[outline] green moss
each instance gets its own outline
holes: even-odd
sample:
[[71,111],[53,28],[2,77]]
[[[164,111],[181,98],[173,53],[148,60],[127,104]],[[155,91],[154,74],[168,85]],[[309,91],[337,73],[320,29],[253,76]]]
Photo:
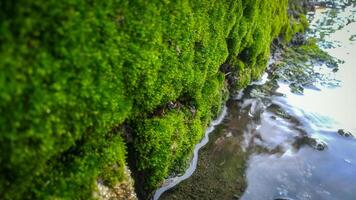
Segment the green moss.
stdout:
[[[125,166],[126,148],[121,136],[117,133],[112,132],[104,136],[94,136],[91,132],[87,132],[87,136],[75,143],[77,144],[63,153],[47,161],[45,169],[43,171],[48,173],[34,174],[34,180],[31,184],[31,191],[26,193],[27,199],[87,199],[92,197],[93,191],[95,191],[98,176],[107,186],[112,186],[123,179],[123,171]],[[13,194],[7,192],[5,198],[12,198],[17,197]],[[21,200],[24,196],[20,197]]]
[[229,53],[228,64],[232,66],[232,68],[238,69],[238,79],[233,87],[234,88],[241,88],[247,85],[251,79],[257,80],[266,67],[270,52],[270,45],[273,40],[274,39],[281,34],[281,31],[285,31],[285,27],[289,27],[287,13],[288,1],[267,1],[263,0],[255,1],[249,0],[251,1],[241,1],[240,3],[242,7],[241,14],[236,16],[237,19],[235,24],[230,31],[228,41]]
[[139,135],[136,138],[135,142],[138,153],[138,158],[140,161],[138,164],[138,169],[151,173],[147,177],[147,181],[148,187],[156,187],[158,183],[162,180],[161,178],[167,176],[171,165],[175,158],[175,157],[179,157],[180,152],[182,149],[182,144],[190,144],[187,130],[185,123],[184,114],[181,112],[172,112],[167,114],[162,118],[159,117],[145,120],[138,128]]
[[297,19],[296,19],[292,17],[290,19],[290,24],[284,27],[285,30],[282,32],[284,32],[283,36],[285,41],[288,42],[290,42],[295,34],[299,32],[304,33],[306,29],[309,25],[309,24],[305,16],[306,15],[299,15],[301,16]]
[[[238,87],[243,87],[252,79],[257,79],[266,66],[271,41],[283,32],[287,32],[288,36],[301,29],[293,27],[295,23],[288,23],[287,10],[288,0],[205,1],[134,1],[112,0],[94,2],[81,0],[71,1],[29,1],[21,0],[0,2],[0,133],[0,199],[47,198],[90,199],[98,177],[102,178],[105,184],[111,186],[121,179],[126,145],[121,138],[121,128],[113,129],[126,121],[131,121],[134,128],[133,160],[137,160],[139,172],[150,175],[144,177],[148,190],[153,189],[173,170],[185,163],[193,147],[201,137],[206,126],[219,111],[227,93],[224,73],[219,71],[221,63],[231,63],[236,72]],[[168,102],[178,102],[183,105],[173,109],[166,108]],[[160,115],[151,114],[164,107],[165,112]]]

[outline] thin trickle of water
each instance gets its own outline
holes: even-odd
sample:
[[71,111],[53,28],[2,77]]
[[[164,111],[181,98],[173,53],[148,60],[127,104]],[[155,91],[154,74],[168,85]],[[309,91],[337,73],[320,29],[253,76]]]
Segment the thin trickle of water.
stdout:
[[155,193],[153,197],[153,200],[155,200],[159,199],[162,194],[166,191],[172,188],[177,185],[184,180],[190,177],[194,172],[196,168],[198,160],[198,156],[199,150],[209,142],[209,134],[214,131],[215,127],[220,124],[226,115],[227,113],[227,108],[224,106],[222,110],[220,115],[213,121],[206,131],[203,139],[195,146],[193,154],[193,157],[188,168],[182,176],[179,176],[168,179],[165,182],[159,189],[155,191]]

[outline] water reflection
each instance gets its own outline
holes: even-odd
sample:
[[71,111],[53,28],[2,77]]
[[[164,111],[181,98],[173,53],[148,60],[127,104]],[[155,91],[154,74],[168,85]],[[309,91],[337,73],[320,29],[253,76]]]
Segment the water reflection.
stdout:
[[[306,89],[303,95],[296,95],[290,92],[288,85],[280,83],[277,92],[284,93],[283,97],[272,97],[272,103],[277,105],[289,115],[294,117],[298,123],[294,127],[289,124],[277,123],[267,123],[268,125],[261,123],[260,134],[268,133],[266,141],[262,145],[271,145],[270,139],[282,142],[284,149],[284,153],[280,154],[255,153],[250,157],[246,173],[248,187],[241,199],[252,200],[280,198],[303,199],[356,199],[356,165],[356,142],[354,138],[346,137],[342,130],[336,131],[340,128],[350,130],[351,134],[356,132],[355,116],[356,110],[356,76],[356,56],[351,54],[356,52],[356,46],[355,41],[349,39],[356,33],[355,12],[355,6],[348,6],[339,12],[332,8],[317,10],[312,26],[316,29],[313,36],[321,36],[320,44],[332,55],[345,61],[339,68],[338,73],[326,70],[320,72],[329,76],[331,81],[337,80],[339,84],[315,84],[318,90]],[[297,129],[302,130],[304,137],[297,139],[292,147],[288,147],[289,137]],[[280,126],[286,129],[284,137],[279,136]],[[268,115],[262,118],[268,119]],[[324,44],[334,44],[328,46]]]

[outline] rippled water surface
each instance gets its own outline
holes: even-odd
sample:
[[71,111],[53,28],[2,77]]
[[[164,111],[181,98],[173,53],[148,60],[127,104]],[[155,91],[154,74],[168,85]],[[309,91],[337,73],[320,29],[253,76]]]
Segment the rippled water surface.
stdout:
[[211,135],[209,143],[200,151],[197,168],[192,176],[164,194],[160,199],[228,199],[261,200],[273,199],[326,200],[352,200],[356,199],[356,48],[356,8],[354,4],[335,4],[329,7],[317,9],[312,18],[310,35],[319,39],[319,45],[333,56],[343,61],[339,66],[337,72],[324,66],[315,66],[315,70],[325,78],[314,83],[313,87],[305,88],[302,96],[290,92],[289,85],[280,81],[277,88],[272,87],[268,90],[270,82],[266,76],[260,81],[250,86],[234,99],[230,100],[227,105],[227,116]]

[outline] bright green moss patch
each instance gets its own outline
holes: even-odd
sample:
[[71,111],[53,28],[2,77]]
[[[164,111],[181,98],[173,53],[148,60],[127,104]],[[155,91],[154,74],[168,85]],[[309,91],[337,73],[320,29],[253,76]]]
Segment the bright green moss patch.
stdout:
[[[217,114],[227,96],[227,87],[236,88],[244,87],[253,79],[257,79],[266,66],[272,40],[281,34],[292,36],[305,22],[296,18],[290,23],[287,16],[287,0],[191,1],[131,1],[115,0],[97,1],[69,0],[61,1],[47,0],[31,1],[20,0],[0,2],[0,139],[0,199],[45,199],[49,198],[76,199],[90,199],[99,179],[109,186],[115,185],[122,177],[127,145],[122,138],[133,138],[133,152],[131,159],[136,160],[138,173],[145,174],[142,187],[152,191],[172,171],[178,171],[186,162],[194,145],[199,141],[207,125]],[[129,121],[134,131],[126,134],[119,125]],[[172,107],[170,103],[178,105]]]

